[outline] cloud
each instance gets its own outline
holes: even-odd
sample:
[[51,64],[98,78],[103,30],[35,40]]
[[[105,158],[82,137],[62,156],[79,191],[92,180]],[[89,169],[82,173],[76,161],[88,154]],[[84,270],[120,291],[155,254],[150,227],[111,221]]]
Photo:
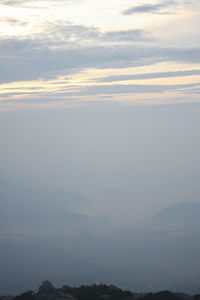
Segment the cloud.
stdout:
[[129,42],[134,41],[138,42],[143,41],[152,41],[153,39],[150,33],[147,32],[143,30],[123,30],[121,31],[114,31],[106,32],[106,33],[102,35],[102,39],[108,41],[127,41]]
[[[26,5],[31,6],[38,6],[35,4],[41,3],[39,4],[44,4],[50,2],[55,2],[52,0],[42,0],[38,1],[38,3],[34,2],[36,1],[28,0],[2,0],[1,3],[1,5],[14,6],[25,6],[23,5],[28,6]],[[81,0],[57,0],[56,3],[57,4],[61,3],[66,4],[74,3],[78,2],[76,3],[83,1]]]
[[27,23],[29,22],[23,21],[22,21],[16,18],[6,17],[0,17],[0,22],[1,26],[23,26],[23,27],[29,24]]
[[170,13],[167,9],[175,3],[174,1],[166,1],[165,3],[149,4],[144,4],[135,6],[128,9],[124,11],[123,12],[124,15],[141,14],[149,13],[154,14],[168,14]]
[[144,3],[144,4],[133,6],[123,11],[122,14],[126,15],[141,14],[175,14],[180,9],[187,8],[189,7],[194,9],[200,7],[200,5],[198,1],[188,0],[169,0],[167,1],[162,1],[155,4]]
[[137,84],[139,85],[131,84],[126,85],[120,84],[114,84],[112,85],[95,85],[88,87],[77,93],[72,93],[75,95],[90,95],[109,94],[113,95],[122,94],[131,94],[158,93],[162,93],[168,91],[173,91],[181,89],[196,87],[196,84],[192,84],[162,85],[143,85]]
[[[51,92],[42,93],[38,92],[32,94],[30,93],[25,94],[21,93],[11,95],[5,95],[1,97],[0,106],[0,111],[3,110],[19,108],[34,108],[38,109],[47,108],[68,108],[81,106],[102,105],[110,103],[120,104],[143,105],[175,103],[192,102],[199,102],[199,96],[198,98],[199,89],[198,85],[192,84],[166,85],[128,85],[117,84],[107,86],[103,85],[83,86],[81,88],[68,93],[67,89],[61,93]],[[187,94],[190,94],[189,99]]]
[[100,82],[114,82],[118,81],[135,80],[151,79],[160,78],[178,77],[187,76],[191,76],[200,75],[200,70],[187,70],[183,71],[179,71],[163,72],[146,73],[140,74],[136,74],[120,75],[116,75],[99,78],[95,79],[98,80]]
[[[101,14],[108,9],[107,4],[102,6],[102,12],[98,12],[97,20],[95,19],[96,9],[90,11],[89,3],[86,0],[86,5],[74,5],[68,9],[60,8],[54,13],[54,6],[57,2],[50,0],[39,0],[35,2],[31,0],[5,0],[0,3],[11,6],[3,8],[5,16],[0,18],[1,28],[5,28],[0,39],[0,58],[1,62],[0,83],[19,81],[30,81],[25,83],[18,83],[1,86],[1,98],[14,101],[30,99],[41,102],[46,98],[51,99],[54,104],[55,98],[73,101],[79,99],[91,99],[103,97],[113,97],[123,98],[125,93],[131,98],[131,94],[142,94],[158,93],[157,98],[166,91],[177,91],[181,89],[194,92],[200,88],[186,85],[158,85],[139,81],[147,79],[200,75],[200,70],[193,70],[192,64],[200,63],[200,49],[197,41],[190,32],[195,32],[193,21],[196,27],[196,19],[191,21],[191,15],[185,17],[188,7],[194,4],[193,0],[189,1],[170,0],[153,2],[141,2],[123,12],[126,15],[138,14],[133,24],[130,18],[120,16],[107,10],[111,15],[109,20],[103,18],[101,24]],[[166,22],[158,32],[159,23],[148,27],[149,22],[153,22],[151,17],[147,23],[140,20],[146,17],[139,14],[167,14],[175,12],[182,7],[186,8],[180,18],[165,18]],[[163,72],[170,69],[170,64],[176,67],[180,63],[184,63],[176,69],[182,71],[186,63],[191,70],[183,71]],[[157,70],[162,71],[153,73],[134,74],[133,67],[142,67],[143,72]],[[74,0],[58,0],[58,6],[78,2]],[[26,6],[21,15],[17,15],[18,10],[12,6],[22,7]],[[116,25],[114,30],[106,31],[110,22]],[[184,83],[190,83],[198,80],[191,78],[184,78]],[[126,80],[138,80],[135,84],[124,85]],[[79,19],[80,9],[84,10],[87,6],[88,10]],[[128,72],[122,68],[132,68],[129,75],[120,75]],[[190,36],[196,42],[192,44],[186,42]],[[183,26],[175,28],[173,21],[178,22]],[[31,10],[33,8],[45,8],[49,11]],[[173,35],[168,35],[170,28],[174,29]],[[158,63],[164,63],[164,69],[159,68]],[[183,81],[174,79],[173,84]],[[139,27],[143,23],[144,29]],[[16,14],[10,14],[14,10]],[[126,22],[122,23],[123,17]],[[63,80],[62,85],[58,82]],[[189,29],[185,31],[186,25]],[[168,79],[168,83],[173,81]],[[165,84],[166,80],[161,81]],[[92,12],[91,23],[90,18]]]
[[19,39],[5,39],[0,41],[0,53],[1,65],[0,82],[8,82],[25,80],[44,79],[56,78],[60,75],[66,75],[78,72],[87,68],[119,68],[141,66],[162,62],[169,62],[200,63],[200,48],[187,49],[150,47],[152,46],[138,47],[130,44],[126,45],[120,45],[116,46],[111,44],[95,46],[80,45],[69,42],[65,42],[63,45],[61,44],[54,48],[52,42],[48,40]]
[[200,87],[199,86],[189,89],[188,88],[185,92],[187,93],[185,94],[200,94]]
[[[85,41],[86,42],[96,40],[100,38],[101,34],[100,30],[97,27],[93,26],[76,25],[69,22],[65,22],[61,20],[57,20],[53,22],[48,22],[42,25],[43,31],[40,35],[40,38],[44,40],[44,36],[45,34],[45,39],[47,44],[53,44],[54,47],[56,42],[57,43],[56,47],[60,47],[61,44],[62,48],[65,42],[69,43],[70,41],[74,43],[79,43],[79,44]],[[39,36],[36,36],[36,40],[37,38]]]
[[[142,42],[147,41],[145,42],[153,41],[153,38],[150,33],[144,30],[138,29],[134,29],[115,31],[111,31],[103,32],[100,28],[93,26],[76,25],[69,22],[64,22],[61,20],[57,20],[57,21],[45,23],[42,27],[44,28],[45,34],[48,39],[54,42],[63,40],[68,41],[72,41],[76,43],[86,43],[90,42],[94,44],[95,42],[102,43],[116,43],[123,42],[121,43],[128,42],[130,43],[135,42]],[[41,33],[41,39],[44,35],[44,32]]]

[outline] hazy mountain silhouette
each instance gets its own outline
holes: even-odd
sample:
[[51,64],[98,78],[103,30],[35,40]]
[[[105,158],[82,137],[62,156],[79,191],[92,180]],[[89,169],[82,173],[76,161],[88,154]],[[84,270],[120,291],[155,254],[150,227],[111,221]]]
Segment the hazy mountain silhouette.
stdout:
[[49,187],[43,188],[30,188],[16,185],[0,180],[0,232],[4,231],[8,232],[34,234],[39,235],[42,231],[51,234],[59,234],[57,233],[70,234],[79,233],[83,231],[89,232],[97,228],[102,221],[73,211],[73,207],[81,204],[88,203],[88,199],[76,193],[70,191],[55,189]]
[[155,214],[156,217],[161,218],[171,218],[182,219],[180,220],[187,218],[199,219],[200,209],[200,203],[182,202],[184,203],[177,203],[169,206],[161,210]]
[[172,205],[160,211],[149,221],[143,224],[124,227],[117,227],[105,220],[88,217],[74,212],[71,208],[71,203],[88,201],[79,195],[70,192],[41,189],[30,189],[0,182],[0,264],[2,276],[0,284],[0,293],[6,293],[12,285],[13,292],[28,289],[34,289],[43,278],[49,278],[61,285],[68,277],[70,284],[86,284],[97,281],[102,282],[114,283],[124,288],[139,291],[148,291],[166,289],[171,289],[175,291],[180,291],[192,293],[198,293],[200,287],[199,283],[200,273],[199,263],[200,259],[200,234],[199,213],[200,203],[180,203]]
[[156,213],[152,220],[151,221],[154,226],[159,226],[160,229],[167,230],[175,230],[192,231],[193,233],[198,232],[200,231],[200,203],[184,202],[186,203],[177,203],[163,209]]

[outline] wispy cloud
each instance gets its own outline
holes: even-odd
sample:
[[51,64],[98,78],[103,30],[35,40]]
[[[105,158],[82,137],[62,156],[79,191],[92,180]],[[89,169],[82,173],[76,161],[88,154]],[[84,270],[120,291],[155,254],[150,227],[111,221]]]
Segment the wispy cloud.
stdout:
[[177,84],[171,85],[147,85],[137,84],[139,85],[131,84],[114,84],[112,85],[95,85],[88,87],[77,93],[73,93],[73,94],[78,95],[93,95],[106,94],[110,95],[123,94],[138,94],[159,93],[163,93],[167,91],[169,91],[189,88],[196,87],[197,84],[183,84],[175,85]]
[[89,68],[120,68],[142,66],[148,65],[160,62],[165,62],[169,61],[173,62],[196,63],[200,63],[200,50],[197,48],[187,49],[179,48],[164,48],[148,46],[143,47],[138,47],[130,44],[125,46],[121,45],[116,46],[111,44],[95,46],[91,46],[75,44],[69,41],[54,47],[51,40],[29,39],[5,39],[0,41],[1,72],[0,77],[0,82],[7,82],[38,79],[42,78],[46,79],[55,78],[61,75],[68,75]]
[[159,79],[160,78],[181,77],[188,76],[193,76],[200,75],[200,70],[186,70],[182,71],[175,71],[163,72],[145,73],[139,74],[115,75],[106,77],[98,78],[97,80],[100,82],[115,82],[119,81],[136,80],[155,79],[155,78]]
[[[29,0],[2,0],[0,4],[2,5],[11,6],[29,6],[37,6],[38,4],[42,4],[46,5],[49,2],[55,2],[52,0],[40,0],[36,2],[37,1]],[[84,0],[57,0],[56,3],[58,4],[62,4],[60,3],[67,5],[65,4],[77,3],[82,1]]]
[[117,41],[117,42],[121,41],[125,42],[124,41],[132,42],[132,41],[136,42],[147,41],[152,41],[153,39],[152,35],[149,33],[143,30],[140,30],[136,29],[134,30],[129,30],[113,31],[107,32],[103,34],[102,35],[102,39],[108,41]]
[[162,2],[155,4],[145,4],[134,6],[124,11],[123,12],[124,15],[141,14],[149,13],[154,14],[168,14],[173,12],[168,10],[168,8],[169,8],[177,2],[171,1],[165,1],[167,2]]
[[19,19],[10,17],[0,17],[0,23],[1,23],[12,26],[14,25],[18,25],[23,26],[28,24],[28,22],[20,21]]
[[[196,31],[193,30],[197,19],[196,10],[189,1],[170,0],[154,2],[138,2],[123,12],[124,15],[118,13],[122,9],[120,5],[115,11],[111,11],[115,0],[103,1],[101,10],[93,6],[92,0],[59,0],[55,2],[51,0],[39,0],[35,2],[31,0],[3,0],[1,4],[2,13],[0,19],[1,27],[0,50],[1,67],[0,78],[1,98],[16,101],[20,99],[53,99],[65,99],[62,101],[77,101],[83,98],[110,99],[110,98],[143,94],[147,97],[148,94],[163,94],[169,91],[179,92],[180,89],[195,91],[196,87],[186,85],[196,83],[200,74],[200,68],[194,64],[200,64],[200,51],[198,42],[194,42],[190,45],[186,42],[194,31],[193,41],[198,41]],[[190,31],[184,31],[174,27],[176,20],[180,22],[181,26],[191,25]],[[162,17],[158,15],[174,13],[173,16],[163,18],[162,28],[158,28]],[[159,63],[177,67],[156,68]],[[158,14],[154,17],[146,18],[146,14]],[[183,14],[175,13],[184,6]],[[123,16],[137,14],[134,19]],[[174,28],[173,36],[167,33]],[[66,12],[61,5],[68,5]],[[3,83],[11,83],[6,88]],[[131,3],[126,0],[124,6]],[[88,76],[88,70],[92,70],[90,76]],[[177,77],[184,77],[183,82]],[[180,64],[187,65],[185,69]],[[195,18],[191,18],[195,12]],[[153,22],[152,26],[147,22]],[[140,70],[135,72],[135,68]]]
[[61,20],[57,20],[57,21],[45,23],[42,27],[43,28],[43,32],[41,32],[41,38],[44,38],[44,32],[47,40],[48,37],[50,42],[59,42],[68,41],[72,41],[79,44],[84,42],[88,43],[89,41],[94,44],[95,42],[101,43],[105,42],[108,43],[130,42],[128,43],[136,42],[153,41],[152,35],[148,32],[144,30],[140,29],[133,29],[110,31],[104,31],[97,27],[93,26],[76,25],[69,22],[64,22]]

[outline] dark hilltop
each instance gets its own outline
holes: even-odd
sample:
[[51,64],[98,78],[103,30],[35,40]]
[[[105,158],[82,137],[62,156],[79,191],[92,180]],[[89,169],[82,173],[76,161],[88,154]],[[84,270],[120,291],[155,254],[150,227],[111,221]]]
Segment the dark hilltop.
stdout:
[[42,283],[37,292],[29,291],[23,292],[22,294],[15,296],[1,296],[0,300],[200,300],[200,294],[194,295],[193,296],[183,293],[175,293],[168,291],[162,291],[154,293],[135,293],[127,290],[123,290],[113,285],[97,284],[92,285],[88,286],[83,285],[79,287],[71,287],[66,285],[61,288],[56,288],[47,280]]

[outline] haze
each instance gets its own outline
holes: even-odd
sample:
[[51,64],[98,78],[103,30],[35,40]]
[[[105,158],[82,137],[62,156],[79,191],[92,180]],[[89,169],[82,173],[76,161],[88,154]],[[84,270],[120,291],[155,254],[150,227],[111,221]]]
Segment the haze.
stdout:
[[135,291],[148,291],[166,289],[194,294],[200,292],[199,277],[200,245],[199,241],[200,187],[200,141],[199,137],[200,119],[199,93],[200,71],[199,26],[200,5],[195,1],[149,1],[109,0],[105,1],[77,0],[42,1],[38,0],[9,1],[5,0],[0,2],[0,55],[1,61],[0,84],[0,268],[1,272],[0,295],[13,294],[38,287],[42,281],[48,279],[56,286],[90,284],[96,282],[112,284]]
[[1,115],[1,177],[12,183],[30,187],[43,186],[63,189],[78,193],[88,199],[79,209],[87,214],[94,216],[107,217],[113,221],[120,222],[132,222],[144,220],[163,207],[176,202],[199,201],[199,141],[198,137],[199,125],[199,112],[196,105],[168,106],[166,107],[120,107],[79,108],[66,111],[28,112],[8,112]]

